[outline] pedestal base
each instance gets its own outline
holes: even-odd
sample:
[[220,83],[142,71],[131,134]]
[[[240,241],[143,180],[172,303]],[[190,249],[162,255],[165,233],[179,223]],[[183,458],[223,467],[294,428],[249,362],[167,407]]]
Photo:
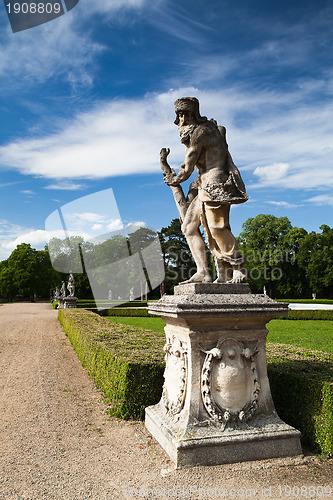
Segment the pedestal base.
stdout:
[[58,299],[58,309],[69,308],[75,308],[77,307],[76,302],[77,304],[77,297],[68,296],[66,297],[62,297]]
[[300,432],[289,426],[278,419],[262,419],[252,423],[251,427],[247,426],[240,428],[221,432],[209,426],[205,428],[192,429],[192,435],[188,432],[186,436],[179,436],[170,429],[170,422],[165,418],[157,405],[146,409],[145,425],[148,430],[164,449],[177,468],[197,466],[216,465],[238,462],[295,456],[303,454],[300,444]]
[[266,366],[266,353],[265,349],[267,332],[265,325],[272,317],[287,314],[288,304],[278,303],[263,295],[252,295],[248,285],[210,284],[186,284],[175,287],[175,296],[166,296],[149,307],[149,312],[160,315],[166,323],[166,344],[164,348],[166,355],[165,381],[161,400],[157,405],[147,408],[145,423],[147,428],[164,449],[178,468],[202,465],[210,465],[300,455],[301,451],[299,431],[282,422],[276,413],[271,396]]

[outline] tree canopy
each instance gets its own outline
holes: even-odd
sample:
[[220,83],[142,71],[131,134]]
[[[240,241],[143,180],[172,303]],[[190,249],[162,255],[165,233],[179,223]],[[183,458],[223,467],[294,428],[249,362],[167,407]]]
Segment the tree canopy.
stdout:
[[244,256],[248,279],[253,292],[262,293],[264,285],[271,297],[299,298],[304,297],[311,298],[313,292],[322,297],[333,297],[333,229],[325,225],[320,227],[321,233],[313,232],[309,233],[303,228],[293,227],[287,217],[277,217],[270,215],[261,214],[253,218],[249,218],[243,225],[243,230],[238,237],[240,249]]
[[52,267],[48,251],[46,250],[37,250],[32,248],[30,244],[22,243],[16,247],[8,259],[2,262],[0,268],[0,293],[2,297],[11,298],[19,296],[32,298],[34,294],[44,297],[49,297],[52,286],[56,284],[59,279],[59,274]]
[[[0,296],[10,299],[18,296],[25,297],[50,297],[51,291],[67,279],[69,271],[74,270],[76,295],[81,298],[92,298],[92,293],[86,269],[102,269],[97,278],[102,283],[106,278],[102,271],[111,260],[117,264],[112,268],[115,275],[115,282],[121,284],[122,290],[114,290],[114,298],[119,293],[126,297],[135,282],[139,280],[137,270],[139,259],[144,270],[143,281],[147,275],[144,260],[150,264],[150,276],[156,275],[152,288],[156,290],[149,297],[158,297],[159,291],[156,287],[160,282],[159,263],[149,253],[149,247],[155,254],[156,233],[146,228],[141,228],[128,236],[115,235],[102,242],[85,242],[81,237],[70,237],[65,240],[53,239],[50,243],[52,264],[47,246],[44,250],[36,250],[29,244],[23,243],[17,246],[8,259],[0,262]],[[263,293],[264,286],[272,298],[310,298],[315,292],[318,297],[329,298],[333,297],[333,229],[326,225],[321,225],[319,234],[313,231],[308,233],[305,229],[293,226],[287,217],[276,217],[272,215],[262,214],[255,217],[247,219],[238,238],[240,250],[244,257],[244,264],[249,282],[253,293]],[[173,219],[169,226],[162,228],[159,234],[163,257],[165,277],[160,291],[170,293],[175,285],[189,278],[195,271],[195,265],[185,237],[181,230],[180,219]],[[207,249],[208,261],[214,278],[214,262]],[[128,255],[137,255],[136,264],[129,259]]]

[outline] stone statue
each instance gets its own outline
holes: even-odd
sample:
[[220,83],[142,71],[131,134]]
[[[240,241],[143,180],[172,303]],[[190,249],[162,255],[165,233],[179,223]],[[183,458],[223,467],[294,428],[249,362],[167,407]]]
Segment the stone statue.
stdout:
[[[171,151],[167,148],[163,148],[160,153],[161,167],[163,171],[165,183],[171,187],[179,213],[183,231],[188,243],[197,267],[197,271],[190,279],[182,283],[204,283],[211,282],[208,266],[205,245],[199,229],[201,223],[205,230],[209,248],[214,257],[217,271],[216,283],[239,283],[245,278],[245,274],[240,270],[243,260],[239,254],[237,242],[231,231],[229,220],[230,205],[246,202],[248,198],[241,176],[231,157],[226,140],[226,129],[222,126],[218,126],[215,120],[201,116],[199,112],[199,101],[194,97],[179,98],[175,103],[176,119],[174,123],[178,125],[181,141],[186,146],[185,162],[181,165],[177,175],[167,162],[167,157]],[[190,186],[186,199],[180,184],[188,179],[196,167],[199,175]],[[233,272],[228,281],[229,270]]]
[[67,286],[68,292],[69,290],[69,295],[70,297],[74,297],[75,291],[75,286],[74,277],[72,272],[70,272],[69,279]]
[[129,299],[130,301],[134,301],[135,299],[134,292],[134,288],[133,286],[130,290]]
[[65,298],[66,296],[66,286],[64,281],[62,281],[62,285],[60,290],[60,294],[59,297],[61,298]]

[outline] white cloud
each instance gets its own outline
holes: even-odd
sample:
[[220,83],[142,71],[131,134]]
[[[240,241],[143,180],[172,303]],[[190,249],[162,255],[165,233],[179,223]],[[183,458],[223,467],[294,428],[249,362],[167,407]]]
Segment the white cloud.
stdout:
[[127,224],[126,227],[128,234],[132,233],[143,227],[146,227],[146,223],[143,221],[135,221]]
[[107,229],[111,232],[119,230],[123,230],[124,228],[122,221],[120,219],[116,219],[108,223],[107,225]]
[[66,214],[66,215],[67,222],[73,223],[74,221],[78,221],[79,223],[84,222],[84,223],[88,222],[89,223],[94,222],[98,223],[106,221],[105,220],[105,216],[98,213],[90,212],[82,212],[78,213],[70,213]]
[[331,194],[322,194],[310,198],[305,201],[312,203],[313,203],[317,205],[325,205],[333,207],[333,195]]
[[37,194],[34,191],[30,190],[21,190],[20,193],[30,196]]
[[12,86],[20,88],[23,81],[25,86],[32,85],[36,82],[44,82],[51,78],[62,76],[69,82],[74,92],[79,85],[90,86],[93,82],[93,68],[98,54],[107,49],[105,46],[93,40],[90,28],[93,14],[103,14],[103,22],[112,19],[114,23],[118,23],[119,14],[125,12],[125,16],[129,19],[133,18],[133,11],[138,11],[148,5],[148,0],[100,0],[92,2],[88,0],[81,0],[77,7],[66,14],[56,19],[39,26],[13,34],[7,21],[7,25],[0,35],[0,49],[1,53],[0,66],[0,74],[3,86],[10,80]]
[[274,205],[278,207],[287,208],[295,208],[301,205],[292,204],[288,202],[284,201],[268,201],[267,203]]
[[97,2],[93,2],[81,0],[82,6],[80,3],[81,12],[85,12],[87,16],[92,14],[93,12],[106,13],[113,13],[118,10],[127,9],[139,9],[148,3],[148,0],[98,0]]
[[44,189],[55,190],[71,190],[69,191],[75,190],[79,190],[84,188],[84,185],[76,183],[66,182],[67,181],[62,181],[62,182],[50,184],[44,187]]
[[[101,178],[109,176],[133,174],[137,173],[159,171],[159,150],[166,142],[175,144],[175,148],[178,149],[178,134],[173,122],[173,97],[169,95],[151,96],[137,101],[131,100],[114,101],[97,106],[89,112],[78,115],[73,121],[69,122],[63,131],[43,138],[18,140],[0,148],[0,163],[18,169],[21,173],[49,178]],[[80,185],[59,183],[48,185],[48,189],[76,187]]]
[[33,246],[38,247],[45,246],[46,243],[53,237],[63,238],[63,232],[58,231],[50,232],[43,230],[39,229],[37,230],[33,230],[23,233],[17,237],[13,240],[6,241],[2,243],[2,248],[9,250],[14,250],[17,245],[24,243],[29,243]]
[[333,106],[326,101],[310,104],[309,89],[299,91],[297,106],[294,94],[263,91],[255,93],[235,88],[202,91],[194,88],[179,88],[162,94],[149,94],[142,98],[115,100],[98,104],[89,111],[80,114],[62,125],[62,131],[41,137],[16,140],[0,148],[0,164],[13,168],[24,174],[64,180],[48,186],[79,188],[82,184],[74,182],[70,179],[100,178],[141,173],[160,172],[159,159],[159,148],[171,147],[169,162],[176,168],[184,160],[184,148],[180,143],[177,129],[173,123],[174,117],[173,103],[176,98],[186,95],[196,95],[200,100],[201,112],[209,118],[213,117],[227,127],[227,137],[231,153],[236,164],[243,171],[247,187],[265,187],[269,185],[289,189],[333,188],[332,149],[331,140],[333,133]]
[[260,178],[261,182],[269,184],[274,184],[275,181],[285,177],[287,173],[290,168],[290,165],[286,163],[274,163],[274,164],[261,167],[257,167],[252,173]]
[[11,253],[19,244],[26,243],[37,249],[43,249],[48,242],[53,237],[64,238],[64,234],[63,231],[49,231],[38,229],[26,228],[18,225],[12,224],[6,220],[0,220],[0,261],[7,259]]
[[64,75],[73,83],[81,82],[86,85],[91,85],[91,77],[85,68],[92,62],[98,53],[104,50],[103,46],[92,41],[86,33],[76,28],[77,16],[68,14],[38,27],[17,33],[13,35],[8,28],[0,38],[1,59],[0,64],[0,73],[3,86],[8,79],[13,81],[12,85],[19,87],[22,83],[20,76],[24,75],[25,86],[36,82],[43,82],[54,76]]

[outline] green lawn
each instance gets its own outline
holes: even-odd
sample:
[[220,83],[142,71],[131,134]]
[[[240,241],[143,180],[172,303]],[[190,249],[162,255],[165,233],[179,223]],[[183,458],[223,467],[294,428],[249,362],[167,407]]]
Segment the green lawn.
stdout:
[[333,353],[333,321],[298,320],[271,320],[267,326],[269,333],[267,338],[268,342],[277,343],[290,344],[298,347],[302,347],[307,349],[323,351]]
[[[267,340],[272,343],[290,344],[294,346],[301,347],[308,349],[333,353],[333,321],[291,320],[271,320],[267,326],[269,332]],[[164,332],[165,321],[158,317],[154,318],[132,317],[108,317],[104,319],[116,322],[135,326],[152,330],[160,333]]]
[[104,319],[119,323],[124,324],[130,325],[138,327],[152,330],[160,333],[164,333],[164,329],[165,323],[161,318],[157,317],[126,317],[113,316],[109,316]]

